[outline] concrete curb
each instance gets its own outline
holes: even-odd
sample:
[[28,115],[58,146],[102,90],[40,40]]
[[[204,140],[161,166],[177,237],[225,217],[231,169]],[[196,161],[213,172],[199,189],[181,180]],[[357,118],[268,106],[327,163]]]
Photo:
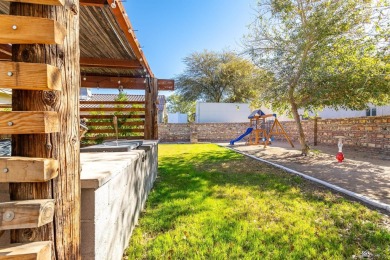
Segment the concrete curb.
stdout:
[[390,213],[390,205],[369,198],[360,194],[358,194],[340,187],[321,180],[307,175],[303,173],[294,170],[278,164],[262,159],[252,155],[247,154],[230,147],[225,146],[221,146],[251,158],[265,163],[269,164],[286,171],[293,174],[303,177],[305,179],[309,180],[327,187],[331,189],[347,195],[365,203],[375,207],[378,208],[385,210]]

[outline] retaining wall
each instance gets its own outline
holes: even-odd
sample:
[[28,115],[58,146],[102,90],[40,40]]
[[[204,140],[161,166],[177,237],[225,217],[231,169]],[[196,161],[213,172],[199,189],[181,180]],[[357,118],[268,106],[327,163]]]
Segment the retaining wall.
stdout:
[[157,142],[149,141],[144,141],[144,145],[137,149],[130,152],[84,153],[81,154],[81,163],[82,167],[81,178],[81,253],[82,259],[90,260],[122,259],[122,255],[125,249],[128,245],[131,234],[138,220],[141,211],[144,207],[148,194],[152,187],[157,175]]

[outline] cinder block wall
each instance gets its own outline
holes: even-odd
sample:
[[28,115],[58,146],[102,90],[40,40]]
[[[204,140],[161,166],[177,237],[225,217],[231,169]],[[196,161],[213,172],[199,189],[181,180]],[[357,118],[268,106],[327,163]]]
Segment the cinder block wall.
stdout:
[[[336,144],[338,140],[334,137],[341,135],[346,137],[345,144],[353,146],[368,147],[382,149],[390,149],[390,116],[379,116],[377,117],[367,117],[334,119],[317,119],[317,123],[313,120],[309,120],[301,121],[309,143],[313,144],[316,138],[318,144]],[[159,139],[163,142],[174,142],[181,141],[185,142],[190,140],[190,133],[197,132],[199,141],[228,141],[239,136],[249,127],[249,122],[247,123],[223,123],[181,124],[159,124]],[[280,122],[292,141],[298,141],[299,135],[295,122],[292,121]],[[284,139],[278,137],[275,139]]]
[[133,150],[132,153],[137,152],[139,155],[138,159],[129,162],[127,166],[118,174],[117,174],[106,183],[98,188],[82,188],[81,193],[81,251],[82,259],[87,260],[91,260],[122,259],[122,255],[129,242],[131,234],[138,220],[141,210],[144,208],[147,197],[152,187],[157,175],[157,144],[151,145],[144,145],[138,150]]

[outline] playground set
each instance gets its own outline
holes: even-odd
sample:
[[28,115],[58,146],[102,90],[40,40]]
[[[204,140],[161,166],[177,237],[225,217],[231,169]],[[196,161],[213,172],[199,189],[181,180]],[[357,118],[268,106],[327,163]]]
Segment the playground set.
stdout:
[[[248,145],[255,145],[264,144],[264,148],[268,145],[273,137],[277,135],[281,135],[285,137],[292,147],[294,146],[284,129],[278,120],[276,114],[265,114],[259,109],[252,112],[248,117],[250,121],[250,125],[244,133],[235,139],[231,140],[230,143],[231,145],[249,135],[248,139],[246,143]],[[270,118],[274,118],[273,123],[271,127],[268,127],[271,125],[266,121]]]

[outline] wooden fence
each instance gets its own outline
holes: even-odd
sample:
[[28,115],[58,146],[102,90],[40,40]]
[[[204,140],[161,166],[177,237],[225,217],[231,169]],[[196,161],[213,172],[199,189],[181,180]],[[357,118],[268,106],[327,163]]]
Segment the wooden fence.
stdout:
[[118,139],[144,139],[145,111],[145,102],[141,101],[80,101],[80,117],[86,119],[88,130],[82,141],[89,144],[94,143],[99,143],[105,140],[112,139],[116,139],[116,135],[113,120],[114,116],[117,116],[118,126]]

